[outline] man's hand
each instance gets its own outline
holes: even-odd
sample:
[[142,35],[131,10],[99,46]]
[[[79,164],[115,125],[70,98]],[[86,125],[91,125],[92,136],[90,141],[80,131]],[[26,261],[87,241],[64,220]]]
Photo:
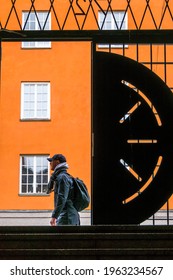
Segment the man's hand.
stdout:
[[51,226],[56,226],[56,218],[51,218],[50,222]]

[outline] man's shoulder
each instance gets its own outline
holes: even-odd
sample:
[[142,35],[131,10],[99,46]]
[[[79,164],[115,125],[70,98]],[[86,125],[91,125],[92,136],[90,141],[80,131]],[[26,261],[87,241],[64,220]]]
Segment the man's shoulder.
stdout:
[[68,172],[64,170],[60,172],[57,174],[57,180],[66,179],[64,180],[70,179],[71,181],[71,179],[68,173],[66,173]]

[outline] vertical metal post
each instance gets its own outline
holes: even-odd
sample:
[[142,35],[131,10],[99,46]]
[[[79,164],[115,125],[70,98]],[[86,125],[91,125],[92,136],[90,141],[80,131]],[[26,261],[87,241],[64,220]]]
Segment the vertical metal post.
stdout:
[[166,84],[167,82],[167,57],[166,59],[167,55],[167,51],[166,44],[164,44],[164,80]]
[[94,67],[95,55],[94,55],[96,51],[96,46],[97,46],[95,42],[93,40],[91,43],[91,225],[93,225],[93,169],[94,151],[94,136],[93,119],[93,103],[94,85]]

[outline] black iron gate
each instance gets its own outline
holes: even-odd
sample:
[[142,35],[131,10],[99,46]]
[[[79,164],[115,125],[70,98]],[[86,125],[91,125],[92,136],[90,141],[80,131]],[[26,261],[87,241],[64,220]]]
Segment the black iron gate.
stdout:
[[94,138],[93,177],[93,218],[94,224],[139,224],[148,218],[163,206],[172,193],[172,144],[173,140],[171,134],[173,119],[173,98],[172,93],[163,81],[149,69],[133,60],[123,56],[112,53],[96,52],[94,58],[93,124]]

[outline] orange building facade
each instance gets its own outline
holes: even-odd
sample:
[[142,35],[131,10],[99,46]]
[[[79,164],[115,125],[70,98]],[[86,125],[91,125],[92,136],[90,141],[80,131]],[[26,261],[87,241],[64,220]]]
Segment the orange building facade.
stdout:
[[[1,47],[1,110],[0,171],[0,181],[1,197],[0,210],[50,210],[53,206],[53,196],[46,195],[45,191],[50,174],[49,166],[46,158],[56,153],[63,153],[67,158],[70,173],[83,179],[86,183],[91,194],[92,152],[92,100],[92,41],[62,41],[56,42],[2,42]],[[83,27],[87,30],[96,28],[95,14],[97,15],[99,23],[104,25],[101,12],[98,3],[106,11],[109,7],[107,1],[97,1],[89,8],[87,21],[83,16],[75,16],[74,11],[82,12],[75,2],[72,7],[68,1],[55,1],[54,6],[50,8],[50,1],[35,1],[34,8],[29,18],[28,16],[31,6],[31,1],[25,1],[17,0],[15,5],[11,11],[11,1],[0,0],[0,18],[2,27],[6,25],[7,30],[16,30],[20,29],[19,23],[28,30],[39,29],[39,24],[44,24],[46,17],[49,16],[46,21],[46,29],[58,30],[58,24],[68,30],[74,30]],[[164,29],[169,29],[172,24],[172,19],[166,9],[166,20],[160,21],[161,16],[164,12],[165,6],[162,1],[151,1],[150,6],[153,12],[155,21],[153,21],[151,13],[147,9],[144,20],[140,26],[141,16],[146,6],[146,1],[140,1],[134,0],[131,7],[135,13],[136,21],[134,21],[130,8],[126,14],[123,29],[136,29],[135,23],[142,29],[156,29],[155,22]],[[152,45],[152,70],[164,80],[170,88],[173,88],[172,79],[173,64],[167,65],[166,74],[163,62],[165,50],[165,45]],[[151,59],[151,48],[149,44],[138,46],[138,59],[136,45],[119,45],[111,46],[111,51],[131,58],[144,64]],[[117,18],[121,20],[125,14],[127,1],[112,1],[111,6]],[[173,46],[167,46],[166,59],[167,63],[172,61]],[[110,46],[98,44],[96,49],[103,51],[110,51]],[[88,10],[88,1],[81,1],[83,12]],[[170,208],[173,208],[173,199],[170,198]],[[11,18],[7,23],[7,16],[11,12]],[[109,27],[110,21],[108,20],[105,29]],[[64,20],[68,12],[68,20]]]

